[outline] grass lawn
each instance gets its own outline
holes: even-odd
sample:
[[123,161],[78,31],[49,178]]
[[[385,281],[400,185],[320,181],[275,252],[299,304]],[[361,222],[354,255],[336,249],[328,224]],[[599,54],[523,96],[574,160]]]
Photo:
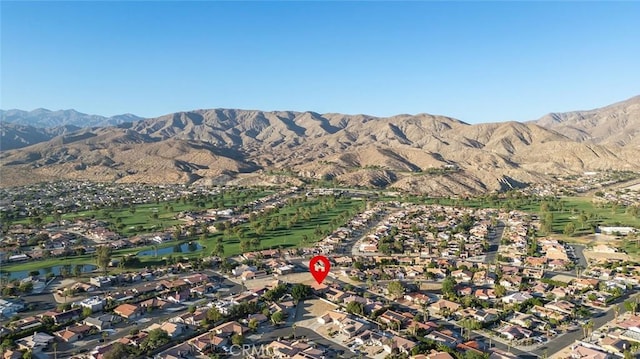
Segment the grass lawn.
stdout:
[[[268,230],[261,236],[260,249],[273,248],[289,248],[301,245],[306,234],[308,240],[307,245],[318,239],[314,235],[316,228],[326,231],[334,230],[330,222],[348,212],[355,214],[357,210],[363,203],[362,201],[347,199],[337,199],[335,207],[311,216],[308,222],[302,219],[287,230],[285,223],[272,230]],[[95,256],[91,254],[72,256],[65,258],[52,258],[44,260],[20,263],[4,266],[3,271],[28,271],[61,265],[90,264],[96,264]],[[174,253],[173,256],[192,258],[210,254],[218,238],[224,237],[224,233],[209,234],[205,240],[199,240],[195,237],[185,239],[186,241],[193,240],[198,242],[204,248],[200,251],[185,253]],[[269,216],[267,220],[274,216],[294,214],[298,208],[304,208],[319,204],[318,200],[309,201],[286,206]],[[234,235],[223,240],[225,256],[233,256],[241,253],[240,240]],[[154,249],[154,245],[124,249],[113,251],[112,259],[118,259],[131,254],[135,254],[142,251]],[[161,256],[139,256],[142,266],[162,264]],[[253,238],[257,235],[248,223],[247,223],[240,226],[244,229],[244,238],[249,239]],[[158,249],[174,246],[180,242],[172,241],[157,246]],[[144,205],[147,209],[156,208],[150,205]]]
[[[280,224],[277,228],[270,230],[266,230],[264,234],[260,236],[260,249],[275,248],[287,248],[296,247],[300,245],[309,244],[318,240],[314,233],[317,227],[324,231],[332,231],[331,221],[338,218],[345,213],[351,212],[355,214],[357,210],[363,203],[362,201],[349,199],[338,199],[334,208],[312,215],[308,221],[303,219],[299,221],[290,228],[286,228],[286,224]],[[298,203],[284,207],[267,217],[267,221],[274,217],[285,215],[290,215],[296,213],[297,208],[308,208],[319,203],[319,201],[307,201],[309,202]],[[225,256],[230,256],[242,253],[240,246],[240,239],[235,236],[223,240]],[[198,241],[209,253],[219,237],[224,235],[221,233],[216,233],[211,235],[204,241]],[[244,233],[243,239],[252,239],[258,237],[250,224],[246,223],[240,226],[244,229]],[[305,235],[308,241],[303,244]],[[191,256],[196,256],[196,253],[190,253]]]
[[[96,265],[96,259],[94,254],[86,254],[73,256],[52,258],[5,265],[3,265],[2,272],[29,271],[58,266],[68,265],[87,264]],[[133,248],[129,248],[113,251],[112,255],[112,259],[117,260],[127,255],[135,254],[142,251],[155,249],[153,245],[146,246]],[[151,265],[151,262],[160,262],[160,259],[153,256],[141,256],[140,259],[146,265]],[[171,241],[157,246],[157,249],[172,247],[181,242]],[[112,268],[109,272],[113,272]]]
[[[174,218],[176,214],[185,211],[199,211],[209,208],[219,208],[218,204],[223,204],[225,209],[243,205],[252,201],[266,196],[275,192],[268,190],[257,190],[255,191],[230,191],[221,196],[216,196],[209,202],[204,203],[206,207],[200,207],[196,202],[184,202],[179,200],[154,204],[142,204],[134,205],[133,209],[129,208],[111,209],[112,208],[81,211],[74,213],[66,213],[61,216],[62,219],[73,220],[87,218],[93,218],[111,223],[116,230],[122,235],[129,236],[151,231],[156,231],[162,228],[169,228],[183,222]],[[51,215],[44,218],[43,224],[55,221]],[[29,218],[13,222],[25,224],[29,223]],[[157,213],[157,219],[153,217]]]

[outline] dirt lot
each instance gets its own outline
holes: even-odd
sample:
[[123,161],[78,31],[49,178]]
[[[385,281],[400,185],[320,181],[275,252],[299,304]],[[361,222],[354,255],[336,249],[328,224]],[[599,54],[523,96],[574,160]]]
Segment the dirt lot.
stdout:
[[[291,273],[293,274],[282,275],[277,277],[271,276],[267,276],[263,278],[251,279],[246,281],[245,284],[248,289],[254,289],[261,288],[267,286],[271,284],[278,279],[285,282],[292,283],[303,283],[308,285],[316,281],[313,278],[310,273]],[[233,282],[241,283],[240,278],[230,278]]]
[[329,311],[337,308],[338,306],[319,299],[312,299],[310,300],[305,300],[304,304],[305,316],[310,315],[316,317],[323,315]]
[[583,253],[588,261],[600,261],[602,262],[610,260],[621,260],[625,261],[630,259],[630,255],[623,253],[612,253],[596,252],[585,250]]

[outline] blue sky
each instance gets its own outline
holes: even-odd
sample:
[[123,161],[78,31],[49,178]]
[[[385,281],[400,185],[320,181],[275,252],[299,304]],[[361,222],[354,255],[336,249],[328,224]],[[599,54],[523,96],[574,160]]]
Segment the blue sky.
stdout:
[[384,116],[402,113],[427,113],[449,115],[470,123],[535,119],[548,112],[587,109],[602,106],[640,94],[640,25],[640,3],[634,2],[21,2],[1,1],[1,109],[71,109],[108,116],[127,112],[150,117],[177,111],[204,108],[230,108],[355,113]]

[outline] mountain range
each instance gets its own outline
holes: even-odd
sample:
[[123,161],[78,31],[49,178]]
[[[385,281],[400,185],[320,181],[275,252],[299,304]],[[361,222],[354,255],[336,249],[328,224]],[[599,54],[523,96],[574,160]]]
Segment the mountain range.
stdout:
[[471,194],[549,181],[549,174],[573,174],[603,169],[640,170],[640,95],[628,100],[595,110],[548,114],[538,120],[524,123],[508,122],[471,125],[449,117],[425,114],[396,116],[383,118],[365,115],[323,114],[309,112],[214,109],[179,112],[151,119],[119,118],[116,126],[94,127],[86,120],[84,128],[60,127],[71,123],[60,116],[56,122],[35,120],[39,124],[48,123],[59,127],[38,130],[30,136],[31,128],[23,128],[19,134],[25,147],[5,146],[7,137],[17,138],[6,129],[16,130],[16,123],[30,122],[14,116],[2,124],[2,150],[0,156],[1,186],[10,186],[53,179],[68,178],[102,181],[163,183],[243,184],[295,183],[304,178],[332,180],[346,185],[394,188],[439,195],[456,194]]

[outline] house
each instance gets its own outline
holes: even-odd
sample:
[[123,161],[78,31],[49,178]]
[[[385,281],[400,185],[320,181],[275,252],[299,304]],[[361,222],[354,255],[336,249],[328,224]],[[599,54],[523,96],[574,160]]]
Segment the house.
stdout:
[[43,325],[43,324],[40,319],[32,316],[28,317],[17,320],[9,324],[11,328],[13,328],[19,331],[23,331],[37,328]]
[[91,284],[99,288],[102,288],[110,286],[112,282],[113,277],[105,276],[96,276],[90,278],[90,284]]
[[428,307],[438,313],[453,313],[457,311],[460,307],[460,305],[454,302],[443,299],[441,299],[436,302],[432,304]]
[[571,347],[571,351],[570,358],[575,359],[608,359],[612,357],[608,354],[595,349],[589,348],[581,344],[578,344]]
[[192,285],[208,283],[210,279],[207,275],[200,273],[196,273],[183,278],[182,279],[186,282]]
[[190,293],[189,289],[184,289],[182,290],[173,292],[167,295],[166,299],[170,302],[178,304],[180,304],[186,301],[190,298]]
[[564,314],[571,315],[575,307],[576,306],[572,303],[565,300],[558,300],[560,301],[556,301],[545,304],[544,307]]
[[6,348],[1,358],[4,359],[22,359],[23,357],[23,353],[19,351],[14,351]]
[[83,323],[90,326],[96,327],[98,330],[103,331],[104,329],[108,329],[112,328],[113,324],[118,323],[121,319],[120,317],[109,314],[105,314],[100,316],[90,316],[84,319]]
[[0,316],[2,316],[6,318],[9,318],[13,316],[18,312],[24,309],[24,304],[20,302],[16,301],[10,301],[0,298]]
[[157,298],[151,298],[142,302],[138,303],[138,305],[142,313],[145,310],[153,310],[157,309],[162,310],[166,309],[172,305],[172,304],[167,301]]
[[277,267],[275,270],[276,273],[280,275],[284,275],[288,274],[293,273],[295,268],[293,265],[288,264]]
[[144,330],[148,333],[156,329],[160,329],[164,331],[168,334],[170,338],[174,338],[179,336],[183,334],[186,328],[184,324],[180,323],[170,322],[165,322],[161,324],[155,323],[151,325]]
[[183,343],[176,345],[165,350],[155,355],[153,359],[189,359],[194,358],[195,351],[193,347],[188,343]]
[[244,335],[250,330],[239,323],[235,321],[230,321],[232,322],[227,322],[220,325],[212,329],[212,330],[216,335],[225,338],[230,338],[233,334]]
[[59,313],[55,312],[46,312],[41,315],[44,316],[48,316],[53,319],[55,324],[62,324],[77,320],[81,317],[82,312],[80,308],[77,308]]
[[426,359],[454,359],[454,357],[450,354],[446,352],[433,352],[425,356]]
[[476,297],[481,300],[487,300],[496,299],[496,297],[495,290],[490,288],[480,288],[475,290],[474,295]]
[[459,269],[461,270],[456,270],[451,272],[451,276],[457,280],[455,281],[462,282],[470,282],[473,278],[473,273],[467,270],[465,270]]
[[631,347],[631,345],[628,341],[617,338],[613,338],[608,336],[601,340],[600,346],[607,351],[618,355],[623,356],[624,351]]
[[486,310],[480,309],[472,311],[474,312],[470,315],[476,320],[482,323],[488,323],[494,321],[498,319],[498,312],[494,309],[488,309]]
[[378,320],[388,325],[389,328],[395,330],[399,330],[402,325],[408,319],[399,313],[391,310],[387,310],[382,314],[378,318]]
[[412,292],[414,293],[409,293],[404,295],[404,299],[419,305],[423,305],[427,304],[431,302],[431,299],[426,295],[422,293],[416,292]]
[[426,335],[425,338],[432,340],[448,347],[453,348],[458,344],[459,340],[454,336],[452,332],[438,331],[434,330]]
[[80,335],[77,333],[75,333],[66,329],[64,329],[54,333],[54,335],[58,337],[62,340],[68,343],[72,343],[80,339]]
[[370,330],[366,330],[361,333],[354,338],[354,342],[360,345],[377,346],[382,346],[383,342],[386,338],[381,334]]
[[56,338],[45,333],[38,332],[34,332],[32,335],[16,340],[17,345],[20,349],[29,350],[33,353],[40,353],[49,346],[49,344],[53,343]]
[[195,347],[198,352],[203,354],[209,351],[214,348],[223,346],[227,344],[228,342],[227,338],[225,338],[218,336],[213,332],[207,332],[189,340],[188,343]]
[[489,359],[517,359],[517,355],[513,354],[509,352],[505,351],[495,348],[494,347],[491,351],[491,356],[490,354]]
[[87,325],[80,324],[78,325],[71,326],[59,331],[55,332],[54,335],[58,337],[64,341],[68,343],[72,343],[80,339],[89,334],[91,327]]
[[579,290],[589,289],[593,289],[597,288],[599,281],[598,279],[590,278],[576,278],[572,283],[573,286]]
[[502,302],[505,303],[509,304],[522,303],[528,300],[533,298],[534,297],[530,294],[526,292],[516,292],[501,298]]
[[573,292],[568,288],[558,286],[549,292],[552,296],[558,299],[564,298],[571,294]]
[[137,318],[141,316],[141,312],[139,307],[135,305],[129,304],[122,304],[120,305],[114,309],[114,313],[126,319],[133,319]]
[[369,327],[367,323],[362,322],[358,320],[350,319],[352,318],[348,317],[341,320],[336,322],[336,323],[340,330],[340,332],[349,338],[356,336],[359,333],[365,330]]
[[384,351],[388,353],[392,353],[397,350],[400,353],[406,354],[410,353],[411,349],[417,345],[416,343],[408,339],[398,336],[394,336],[391,338],[386,340],[383,346]]
[[339,322],[343,320],[348,317],[348,314],[336,311],[328,311],[328,312],[321,316],[317,318],[317,321],[321,324],[329,324],[333,322]]
[[315,293],[319,295],[325,293],[329,288],[330,287],[325,284],[319,283],[315,281],[311,284],[311,287]]
[[535,305],[532,309],[531,307],[531,312],[541,318],[553,319],[554,320],[558,321],[562,321],[566,319],[567,315],[563,313],[547,308],[541,306]]
[[101,311],[104,307],[105,303],[105,299],[102,298],[97,296],[93,296],[85,299],[79,302],[80,306],[84,308],[89,308],[92,312],[96,312]]
[[131,334],[124,337],[117,341],[125,345],[131,345],[129,346],[139,347],[144,340],[148,337],[147,333],[143,331],[142,331],[135,334]]
[[505,337],[509,340],[514,340],[526,338],[530,338],[533,333],[531,330],[521,327],[517,325],[506,325],[497,330],[499,334]]
[[334,288],[329,288],[325,293],[326,298],[331,301],[334,302],[338,303],[342,302],[343,299],[347,297],[347,294],[342,291],[339,290]]

